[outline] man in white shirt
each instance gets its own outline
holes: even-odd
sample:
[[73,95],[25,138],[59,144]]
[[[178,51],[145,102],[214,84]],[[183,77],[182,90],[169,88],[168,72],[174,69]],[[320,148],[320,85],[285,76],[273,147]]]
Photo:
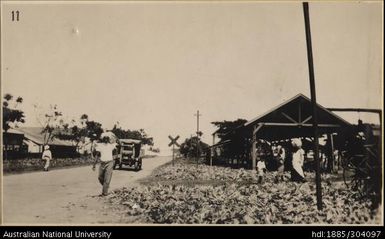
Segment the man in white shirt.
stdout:
[[100,160],[100,164],[98,176],[98,180],[103,187],[101,196],[105,196],[108,195],[108,190],[111,180],[113,171],[114,159],[114,152],[117,146],[116,141],[110,134],[103,133],[101,136],[101,142],[94,144],[94,151],[98,152],[98,157],[97,155],[95,160],[92,169],[95,170],[95,165],[98,159]]

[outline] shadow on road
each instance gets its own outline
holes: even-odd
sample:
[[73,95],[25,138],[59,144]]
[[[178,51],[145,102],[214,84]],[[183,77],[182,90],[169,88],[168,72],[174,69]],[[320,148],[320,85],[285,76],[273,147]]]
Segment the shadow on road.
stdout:
[[118,168],[113,170],[118,171],[125,171],[138,172],[142,170],[143,169],[137,170],[133,168],[130,168],[126,167],[128,168],[124,168],[118,169]]

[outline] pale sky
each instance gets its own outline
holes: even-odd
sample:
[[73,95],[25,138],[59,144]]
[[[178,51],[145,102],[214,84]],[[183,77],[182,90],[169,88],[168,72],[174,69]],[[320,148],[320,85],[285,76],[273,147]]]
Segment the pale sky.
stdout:
[[[26,115],[26,126],[36,126],[35,114],[32,105],[38,104],[44,107],[55,103],[68,119],[77,118],[85,112],[91,119],[102,123],[105,128],[111,128],[117,120],[123,128],[136,129],[143,128],[154,138],[155,144],[167,153],[168,135],[180,134],[182,140],[196,131],[196,119],[193,114],[199,109],[202,114],[200,123],[204,142],[211,143],[211,134],[215,129],[209,122],[242,118],[251,119],[299,93],[310,96],[302,3],[214,2],[201,3],[193,2],[120,2],[110,3],[94,2],[78,3],[40,2],[16,3],[2,2],[2,92],[24,97],[22,108]],[[382,108],[382,2],[362,3],[310,3],[310,13],[317,97],[318,103],[326,107],[345,107]],[[378,116],[353,113],[341,115],[349,121],[356,122],[359,117],[365,121],[378,123]],[[20,22],[11,22],[11,10],[20,10]]]

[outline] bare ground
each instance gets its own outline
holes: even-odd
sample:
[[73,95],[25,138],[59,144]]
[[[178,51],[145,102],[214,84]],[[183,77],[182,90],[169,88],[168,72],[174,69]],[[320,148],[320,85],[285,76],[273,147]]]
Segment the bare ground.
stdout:
[[[90,165],[84,167],[54,170],[47,172],[35,172],[12,175],[7,175],[3,177],[3,223],[7,225],[60,224],[69,224],[73,225],[82,224],[97,224],[101,223],[106,224],[127,223],[134,220],[125,216],[119,207],[113,207],[107,204],[105,198],[97,197],[101,192],[101,186],[97,179],[97,170],[93,172]],[[138,172],[127,169],[114,171],[110,187],[110,191],[127,186],[131,186],[138,183],[139,180],[151,175],[154,169],[170,161],[170,157],[143,158],[143,169]]]

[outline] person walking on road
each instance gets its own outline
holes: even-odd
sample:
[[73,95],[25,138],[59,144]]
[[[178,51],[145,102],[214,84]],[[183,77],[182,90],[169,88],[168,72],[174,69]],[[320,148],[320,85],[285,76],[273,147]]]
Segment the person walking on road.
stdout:
[[49,145],[45,145],[44,148],[44,150],[42,154],[42,159],[45,160],[44,171],[48,171],[49,170],[50,162],[52,159],[52,154],[49,148],[50,148]]
[[99,196],[107,196],[109,187],[111,180],[113,171],[114,159],[114,154],[117,144],[113,134],[103,133],[101,136],[101,142],[94,144],[94,151],[97,152],[92,169],[95,170],[96,161],[100,161],[100,165],[99,169],[98,178],[99,181],[102,186],[102,194]]

